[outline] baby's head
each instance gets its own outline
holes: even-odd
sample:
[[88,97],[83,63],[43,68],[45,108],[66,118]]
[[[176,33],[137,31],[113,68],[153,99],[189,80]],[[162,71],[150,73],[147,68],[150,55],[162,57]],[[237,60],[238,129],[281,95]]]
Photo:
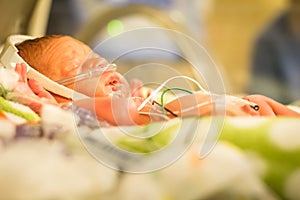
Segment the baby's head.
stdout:
[[88,46],[77,40],[68,36],[55,35],[51,36],[47,36],[30,40],[27,40],[21,43],[16,46],[19,51],[19,55],[32,67],[41,73],[45,75],[51,79],[55,81],[71,76],[77,73],[81,65],[92,51]]
[[[52,35],[25,41],[15,46],[19,49],[19,55],[32,67],[41,73],[45,75],[54,81],[58,81],[70,77],[77,75],[85,68],[99,67],[103,67],[109,64],[105,59],[98,56],[94,57],[92,49],[80,41],[70,36],[58,35]],[[76,84],[75,89],[87,95],[100,97],[109,95],[113,92],[119,89],[118,85],[121,80],[124,85],[128,84],[122,77],[121,75],[114,70],[110,70],[104,72],[100,78],[98,77],[95,81],[87,80],[82,84]],[[88,83],[93,88],[91,91],[87,90]],[[74,88],[74,84],[65,85],[70,88]],[[84,87],[80,86],[84,85]]]

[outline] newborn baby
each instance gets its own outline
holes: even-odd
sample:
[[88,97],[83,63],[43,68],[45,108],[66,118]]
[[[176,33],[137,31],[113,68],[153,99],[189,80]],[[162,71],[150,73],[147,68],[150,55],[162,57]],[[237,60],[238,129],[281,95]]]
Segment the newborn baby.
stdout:
[[[162,115],[161,111],[154,109],[151,103],[146,105],[142,110],[138,110],[138,107],[145,98],[142,94],[140,89],[143,84],[136,80],[132,82],[130,87],[126,80],[117,72],[113,68],[103,72],[102,77],[97,77],[98,83],[95,87],[92,94],[86,90],[87,86],[83,80],[83,87],[74,87],[74,83],[65,86],[77,90],[94,98],[85,99],[75,102],[78,105],[90,110],[94,111],[99,119],[108,121],[110,124],[119,125],[146,124],[154,120],[150,113],[157,112]],[[105,67],[109,65],[107,61],[99,56],[94,54],[88,46],[72,37],[60,35],[52,35],[25,41],[16,46],[19,50],[19,54],[29,65],[54,81],[57,81],[80,74],[84,68]],[[236,98],[227,98],[230,100],[226,104],[226,114],[232,116],[295,116],[299,117],[300,114],[277,102],[264,96],[258,95],[251,95],[244,97],[245,101],[236,101]],[[212,114],[214,109],[210,93],[196,92],[173,100],[164,105],[166,111],[165,115],[171,118],[175,116],[199,115],[203,116]],[[58,102],[63,102],[68,99],[53,94]],[[113,98],[113,92],[119,92],[123,93],[116,98]],[[246,101],[254,102],[258,106],[254,108]],[[188,112],[182,112],[185,108],[196,107]],[[96,65],[90,64],[95,61]],[[201,108],[196,106],[202,104]],[[87,59],[90,63],[86,63]]]

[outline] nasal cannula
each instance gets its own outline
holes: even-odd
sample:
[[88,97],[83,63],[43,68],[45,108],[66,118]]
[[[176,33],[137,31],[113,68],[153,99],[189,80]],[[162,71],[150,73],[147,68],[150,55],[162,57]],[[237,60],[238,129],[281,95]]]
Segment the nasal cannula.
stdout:
[[106,71],[111,70],[116,70],[117,66],[114,64],[109,64],[104,67],[96,67],[86,71],[80,74],[66,78],[62,79],[56,82],[62,85],[68,85],[78,81],[80,81],[94,77],[100,77],[101,74]]
[[177,79],[181,79],[183,78],[191,81],[195,83],[199,89],[205,93],[207,93],[207,91],[195,80],[190,77],[186,76],[175,76],[170,78],[165,81],[157,88],[142,102],[138,108],[138,111],[140,111],[144,108],[147,103],[151,102],[151,100],[152,100],[154,96],[158,94],[162,88],[166,86],[166,84],[172,80]]

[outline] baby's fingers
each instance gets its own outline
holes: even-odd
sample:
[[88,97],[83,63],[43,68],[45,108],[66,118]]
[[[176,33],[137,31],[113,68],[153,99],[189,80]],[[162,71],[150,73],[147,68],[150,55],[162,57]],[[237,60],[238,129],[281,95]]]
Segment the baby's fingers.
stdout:
[[26,76],[27,71],[27,67],[26,67],[25,63],[17,63],[15,67],[15,72],[17,72],[19,76],[19,82],[23,82],[26,83],[27,79],[27,74]]
[[28,82],[28,84],[31,89],[37,96],[41,98],[45,98],[49,100],[54,103],[55,102],[56,102],[55,98],[40,85],[39,82],[33,79],[29,79]]

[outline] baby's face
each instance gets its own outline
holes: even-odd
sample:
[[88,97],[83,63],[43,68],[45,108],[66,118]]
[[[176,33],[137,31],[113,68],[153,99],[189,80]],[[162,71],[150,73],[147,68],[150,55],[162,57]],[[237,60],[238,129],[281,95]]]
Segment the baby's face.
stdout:
[[[90,47],[79,41],[69,36],[60,36],[56,37],[53,37],[49,39],[42,39],[35,43],[24,46],[19,52],[26,62],[41,73],[53,80],[57,81],[74,76],[96,67],[104,67],[109,64],[105,59],[95,55]],[[66,86],[89,96],[103,97],[112,95],[114,93],[121,93],[123,96],[130,92],[127,81],[119,73],[114,70],[107,70],[102,75],[71,84]],[[34,47],[38,42],[38,45]]]
[[[59,50],[60,54],[57,54],[58,59],[52,59],[60,62],[61,75],[65,78],[83,73],[89,70],[92,70],[96,68],[101,68],[105,69],[109,65],[108,61],[96,54],[86,45],[82,43],[78,43],[78,41],[71,38],[72,40],[67,42],[74,43],[70,49],[66,44],[60,46],[57,50]],[[89,96],[96,97],[103,97],[115,95],[121,97],[125,97],[129,95],[129,85],[122,75],[113,69],[108,69],[101,74],[92,78],[86,79],[82,81],[77,82],[69,86],[75,90]],[[54,67],[58,64],[53,64]]]

